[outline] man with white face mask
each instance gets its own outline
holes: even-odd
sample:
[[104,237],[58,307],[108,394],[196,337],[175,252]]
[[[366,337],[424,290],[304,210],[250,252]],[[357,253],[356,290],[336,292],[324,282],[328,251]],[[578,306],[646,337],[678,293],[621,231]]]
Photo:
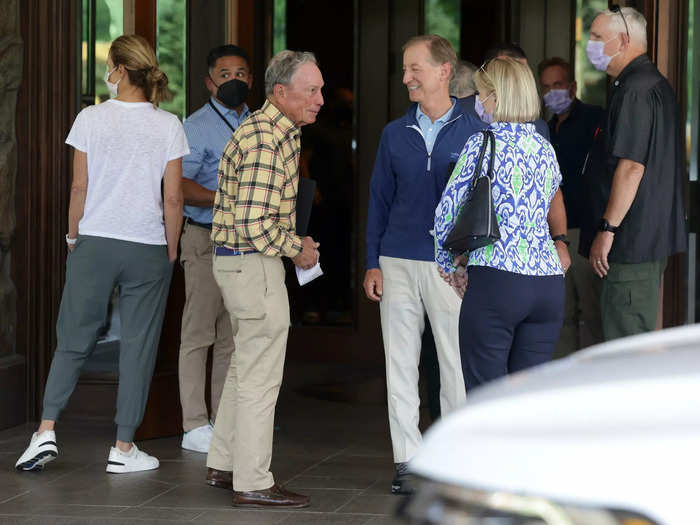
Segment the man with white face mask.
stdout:
[[[555,57],[543,61],[539,66],[539,78],[545,106],[554,115],[549,122],[550,141],[555,150],[563,178],[562,189],[565,204],[568,228],[567,236],[569,241],[572,264],[566,278],[566,305],[564,322],[554,357],[563,357],[584,346],[602,341],[602,331],[600,317],[600,280],[593,272],[587,260],[577,253],[582,224],[590,209],[587,187],[584,183],[583,169],[596,136],[603,124],[604,110],[598,106],[588,105],[576,98],[576,82],[572,77],[570,64],[561,58]],[[563,239],[555,242],[567,242]]]
[[609,74],[612,78],[604,140],[604,168],[593,172],[597,180],[591,180],[592,211],[598,222],[597,231],[591,245],[582,247],[597,275],[602,278],[601,303],[603,331],[606,340],[653,330],[656,325],[659,290],[667,256],[686,250],[687,245],[682,186],[685,171],[681,135],[681,117],[673,89],[646,55],[646,19],[634,9],[614,7],[600,13],[593,21],[586,53],[594,67]]

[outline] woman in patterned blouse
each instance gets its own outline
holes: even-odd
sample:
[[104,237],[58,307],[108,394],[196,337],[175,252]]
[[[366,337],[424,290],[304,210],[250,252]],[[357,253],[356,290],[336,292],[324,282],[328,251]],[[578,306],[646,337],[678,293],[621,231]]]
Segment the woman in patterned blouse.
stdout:
[[[443,248],[459,210],[468,197],[484,135],[478,132],[468,139],[436,210],[435,227],[436,259],[440,272],[463,296],[459,324],[460,349],[465,382],[468,389],[507,374],[545,362],[550,359],[562,325],[565,293],[562,264],[551,237],[548,222],[550,205],[555,206],[557,215],[563,213],[563,200],[554,198],[562,179],[554,150],[547,140],[537,133],[532,121],[539,117],[540,104],[533,76],[528,66],[509,58],[496,58],[475,73],[475,80],[485,112],[492,115],[494,122],[487,127],[495,137],[495,159],[491,159],[490,148],[486,149],[482,169],[484,175],[490,163],[494,163],[492,187],[493,200],[501,236],[499,241],[456,258]],[[467,262],[468,287],[463,272],[459,267]]]

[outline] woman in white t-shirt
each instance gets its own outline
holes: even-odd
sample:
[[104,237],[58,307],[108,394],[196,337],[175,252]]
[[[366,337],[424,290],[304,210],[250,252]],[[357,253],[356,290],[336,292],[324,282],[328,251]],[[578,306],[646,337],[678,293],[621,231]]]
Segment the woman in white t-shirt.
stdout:
[[137,36],[120,36],[110,46],[105,81],[113,98],[99,105],[87,107],[79,113],[66,140],[75,150],[68,222],[66,279],[57,324],[57,346],[45,389],[42,421],[29,446],[16,463],[17,470],[42,470],[58,453],[53,425],[73,392],[84,362],[95,347],[99,331],[104,324],[113,288],[119,288],[121,328],[118,399],[116,416],[117,440],[109,455],[106,472],[123,473],[159,468],[159,460],[139,450],[133,443],[133,436],[142,419],[149,390],[182,223],[181,158],[189,152],[183,128],[177,117],[157,107],[157,103],[169,97],[167,76],[159,69],[154,51],[144,38]]

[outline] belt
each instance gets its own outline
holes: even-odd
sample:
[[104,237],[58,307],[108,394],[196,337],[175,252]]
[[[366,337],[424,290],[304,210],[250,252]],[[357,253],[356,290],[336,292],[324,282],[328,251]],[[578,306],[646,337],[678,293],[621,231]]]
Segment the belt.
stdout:
[[212,223],[202,223],[194,220],[189,217],[186,217],[186,222],[195,226],[206,229],[211,230],[212,228]]
[[214,253],[218,256],[235,256],[248,254],[257,253],[255,250],[247,250],[243,251],[235,250],[221,246],[216,246],[214,249]]

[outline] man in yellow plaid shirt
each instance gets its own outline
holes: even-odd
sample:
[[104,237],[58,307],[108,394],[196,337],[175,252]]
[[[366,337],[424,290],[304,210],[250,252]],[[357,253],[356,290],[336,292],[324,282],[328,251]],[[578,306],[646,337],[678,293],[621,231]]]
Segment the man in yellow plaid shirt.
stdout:
[[319,259],[318,244],[310,237],[302,238],[295,234],[301,126],[314,122],[323,102],[321,91],[323,80],[313,53],[284,50],[273,57],[265,73],[266,103],[238,127],[223,152],[219,168],[211,236],[214,244],[214,274],[230,316],[235,340],[235,348],[221,398],[213,436],[207,460],[209,483],[216,486],[227,486],[221,480],[231,479],[234,507],[304,507],[310,504],[309,498],[286,490],[276,484],[270,470],[275,407],[282,379],[290,316],[282,257],[290,257],[296,266],[306,269],[313,267]]

